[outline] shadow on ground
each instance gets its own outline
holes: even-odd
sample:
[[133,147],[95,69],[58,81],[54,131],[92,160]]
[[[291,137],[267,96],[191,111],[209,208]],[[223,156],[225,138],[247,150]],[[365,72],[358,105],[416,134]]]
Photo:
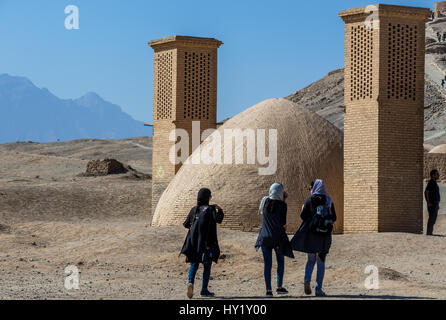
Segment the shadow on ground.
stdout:
[[406,296],[390,295],[329,295],[325,298],[312,296],[277,296],[272,298],[268,297],[256,296],[233,296],[235,297],[227,296],[217,297],[212,299],[231,300],[284,300],[303,299],[307,300],[314,299],[328,300],[333,299],[359,299],[357,300],[366,299],[379,300],[383,299],[390,300],[436,300],[435,298],[427,297]]

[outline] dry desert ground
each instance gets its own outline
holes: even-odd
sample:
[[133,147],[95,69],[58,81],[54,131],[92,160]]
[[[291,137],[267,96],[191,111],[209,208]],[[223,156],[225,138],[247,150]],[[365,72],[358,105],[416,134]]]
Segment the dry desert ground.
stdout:
[[[51,144],[17,143],[0,145],[0,299],[186,299],[186,282],[188,266],[178,254],[187,231],[182,226],[151,228],[151,182],[126,174],[97,177],[80,176],[90,159],[114,158],[144,173],[151,173],[151,138],[136,138],[121,140],[83,140]],[[421,235],[398,233],[354,235],[334,235],[332,250],[327,259],[325,289],[332,299],[446,299],[446,215],[442,212],[435,230],[438,236],[428,237]],[[261,299],[264,292],[262,253],[255,251],[254,246],[257,234],[219,228],[219,235],[222,257],[218,264],[213,265],[210,289],[221,299]],[[304,255],[296,252],[296,259],[286,259],[285,287],[291,292],[280,299],[315,299],[303,295]],[[64,286],[66,266],[76,265],[80,272],[79,289],[67,290]],[[367,290],[363,284],[367,276],[364,269],[369,265],[376,265],[379,271],[379,289]],[[201,268],[197,276],[197,288],[201,280]]]

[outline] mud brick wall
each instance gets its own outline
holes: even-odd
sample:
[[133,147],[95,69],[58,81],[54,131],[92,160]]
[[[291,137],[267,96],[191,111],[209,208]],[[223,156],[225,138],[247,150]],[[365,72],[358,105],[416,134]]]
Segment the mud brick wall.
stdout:
[[174,147],[175,142],[169,140],[169,136],[172,131],[183,129],[189,134],[189,155],[196,146],[192,144],[192,121],[200,121],[200,135],[205,129],[216,129],[217,99],[217,49],[223,42],[210,38],[204,38],[181,36],[172,36],[151,41],[149,45],[154,49],[154,81],[153,112],[154,120],[153,151],[152,210],[153,214],[162,194],[180,168],[182,163],[174,164],[169,157],[170,150]]
[[423,139],[424,68],[425,19],[430,15],[429,9],[386,5],[376,5],[379,23],[376,27],[366,22],[370,14],[365,7],[342,11],[339,15],[345,20],[345,102],[346,107],[344,137],[344,233],[389,232],[405,232],[422,233]]
[[111,174],[124,173],[128,170],[124,167],[122,163],[114,159],[106,159],[104,160],[92,160],[88,162],[86,171],[86,175],[97,176],[107,175]]

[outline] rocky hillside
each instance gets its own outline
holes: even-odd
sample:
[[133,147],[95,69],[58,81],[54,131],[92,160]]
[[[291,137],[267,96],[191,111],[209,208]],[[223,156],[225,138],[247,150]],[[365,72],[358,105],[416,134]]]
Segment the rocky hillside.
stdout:
[[332,123],[337,127],[343,130],[344,113],[342,108],[339,107],[344,105],[344,73],[342,68],[329,73],[322,79],[313,83],[306,87],[286,97],[286,98],[303,106],[318,114]]
[[[425,142],[432,145],[436,145],[446,143],[446,85],[443,89],[440,82],[446,75],[446,41],[440,43],[436,38],[437,31],[441,33],[446,32],[446,18],[442,18],[430,21],[426,24],[426,47],[425,102]],[[338,69],[329,73],[322,79],[313,83],[306,87],[285,97],[293,102],[297,102],[323,117],[343,131],[344,111],[342,107],[344,104],[344,76],[343,69]]]

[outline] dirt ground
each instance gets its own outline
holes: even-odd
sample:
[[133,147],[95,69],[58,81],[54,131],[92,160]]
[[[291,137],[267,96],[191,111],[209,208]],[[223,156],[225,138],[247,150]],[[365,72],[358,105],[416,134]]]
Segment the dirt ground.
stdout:
[[[89,141],[72,142],[69,146],[52,144],[46,145],[22,144],[0,145],[0,299],[186,299],[186,286],[188,267],[183,256],[178,255],[187,231],[182,226],[150,228],[151,180],[139,181],[123,175],[100,177],[78,177],[85,170],[87,159],[113,157],[130,164],[145,173],[150,173],[149,155],[150,141],[141,139],[137,141]],[[324,288],[331,299],[446,299],[446,215],[441,213],[435,229],[437,236],[429,237],[422,235],[396,233],[334,236],[332,249],[327,258],[327,266]],[[219,228],[219,235],[222,257],[218,264],[213,265],[210,290],[216,292],[216,299],[261,299],[264,293],[263,266],[262,254],[253,249],[257,234]],[[303,295],[303,278],[306,259],[305,254],[297,253],[295,259],[286,259],[284,286],[291,292],[280,299],[315,299]],[[64,284],[66,278],[65,267],[75,265],[80,272],[79,289],[66,290]],[[366,269],[370,265],[377,266],[379,273],[379,289],[369,290],[365,289]],[[200,287],[202,267],[196,279],[196,299]],[[127,151],[121,149],[124,143]]]

